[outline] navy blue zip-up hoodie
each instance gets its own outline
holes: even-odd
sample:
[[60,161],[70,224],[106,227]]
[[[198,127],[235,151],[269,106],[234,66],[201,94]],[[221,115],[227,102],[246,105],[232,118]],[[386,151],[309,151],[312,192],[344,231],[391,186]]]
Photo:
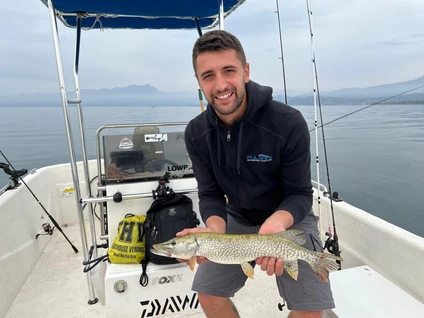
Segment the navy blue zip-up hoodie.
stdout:
[[185,141],[188,153],[193,165],[193,171],[198,183],[198,189],[200,213],[204,222],[213,214],[227,220],[226,201],[224,195],[228,197],[229,205],[253,225],[261,225],[275,210],[287,210],[294,216],[294,224],[299,223],[312,209],[312,190],[310,166],[310,136],[306,121],[298,110],[272,99],[272,88],[250,81],[246,84],[247,100],[247,108],[241,119],[232,124],[230,131],[217,116],[212,106],[208,105],[206,110],[190,121],[185,131]]

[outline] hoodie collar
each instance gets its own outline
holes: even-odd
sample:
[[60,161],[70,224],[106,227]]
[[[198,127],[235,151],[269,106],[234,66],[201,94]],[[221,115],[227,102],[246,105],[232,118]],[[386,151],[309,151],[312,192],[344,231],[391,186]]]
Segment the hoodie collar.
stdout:
[[[243,135],[243,127],[244,123],[252,120],[256,116],[259,109],[267,105],[272,99],[272,88],[267,86],[262,86],[250,80],[250,81],[246,83],[247,105],[246,109],[240,120],[236,121],[240,123],[240,128],[238,136],[237,151],[237,159],[236,161],[238,174],[240,174],[241,150],[242,141]],[[207,111],[207,115],[210,122],[216,129],[221,125],[226,128],[223,122],[220,120],[212,106],[208,102]],[[218,131],[217,136],[217,157],[219,166],[221,166],[220,157],[221,159],[221,144],[220,135]]]

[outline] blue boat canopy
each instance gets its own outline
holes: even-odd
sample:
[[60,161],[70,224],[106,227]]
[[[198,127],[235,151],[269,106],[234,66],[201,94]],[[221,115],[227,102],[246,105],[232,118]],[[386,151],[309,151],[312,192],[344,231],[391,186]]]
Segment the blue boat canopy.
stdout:
[[[76,28],[76,18],[78,13],[82,14],[82,29],[193,29],[197,28],[195,20],[198,19],[199,28],[214,28],[219,22],[219,14],[220,0],[155,0],[151,1],[141,0],[52,0],[54,6],[57,12],[59,18],[67,27]],[[232,12],[246,0],[223,0],[224,18]],[[40,0],[47,6],[48,6],[48,0]]]

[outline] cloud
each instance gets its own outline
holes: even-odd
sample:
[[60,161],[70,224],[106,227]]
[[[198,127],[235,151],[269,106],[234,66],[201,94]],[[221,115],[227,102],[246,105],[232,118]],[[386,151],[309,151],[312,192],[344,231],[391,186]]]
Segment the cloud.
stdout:
[[419,32],[421,33],[413,33],[409,34],[409,37],[414,38],[424,38],[424,32]]
[[[420,0],[377,0],[373,1],[359,0],[343,1],[322,0],[312,1],[314,44],[321,91],[350,87],[362,87],[412,79],[424,74],[421,53],[424,49],[424,34],[421,30],[424,16],[424,3]],[[80,80],[82,88],[109,88],[120,86],[150,84],[163,91],[176,92],[180,91],[196,93],[197,87],[191,64],[191,48],[198,36],[196,31],[160,31],[138,30],[127,31],[111,30],[82,31],[82,41],[80,63]],[[48,9],[39,1],[14,0],[0,3],[2,18],[0,22],[1,37],[6,40],[0,51],[0,95],[23,93],[51,93],[58,92],[57,72]],[[225,20],[225,28],[239,37],[245,48],[254,80],[274,87],[277,92],[281,92],[283,86],[276,2],[271,0],[248,0]],[[280,15],[286,73],[287,89],[309,93],[312,89],[311,40],[305,1],[280,2]],[[75,30],[59,25],[67,90],[73,90],[73,63]]]
[[380,41],[373,43],[369,45],[369,48],[374,49],[383,46],[399,46],[416,45],[420,46],[424,40],[424,33],[409,33],[405,32],[405,33],[399,36],[392,37],[385,40]]
[[401,46],[414,44],[414,42],[410,41],[405,41],[398,39],[395,39],[391,40],[381,41],[377,42],[375,46]]

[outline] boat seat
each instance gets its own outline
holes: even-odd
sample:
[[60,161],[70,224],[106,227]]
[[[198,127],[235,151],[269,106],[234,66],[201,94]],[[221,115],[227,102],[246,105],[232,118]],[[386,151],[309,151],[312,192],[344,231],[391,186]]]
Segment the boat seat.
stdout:
[[360,317],[367,318],[394,318],[403,317],[424,318],[424,304],[414,298],[390,281],[368,266],[360,266],[330,273],[330,277],[334,300],[337,308],[327,311],[324,317],[337,318],[356,318]]

